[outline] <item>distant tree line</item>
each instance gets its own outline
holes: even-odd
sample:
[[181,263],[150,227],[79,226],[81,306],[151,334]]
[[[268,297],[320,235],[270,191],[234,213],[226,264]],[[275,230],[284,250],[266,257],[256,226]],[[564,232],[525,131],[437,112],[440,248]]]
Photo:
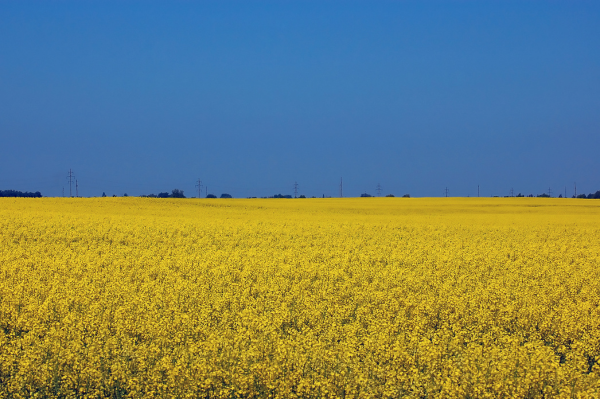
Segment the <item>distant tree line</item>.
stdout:
[[[143,195],[139,197],[160,198],[186,198],[183,191],[184,190],[174,189],[169,193],[164,191],[157,194]],[[0,197],[42,197],[41,192],[23,192],[11,190],[6,190],[4,191],[0,191]],[[600,190],[587,195],[580,194],[571,198],[594,199],[600,199]],[[536,196],[532,194],[526,195],[519,193],[515,197],[529,197],[550,198],[551,196],[547,193],[543,193]],[[276,195],[261,198],[283,198],[290,199],[294,197],[290,195],[274,194]],[[232,198],[233,196],[227,193],[222,193],[219,198]],[[376,197],[367,193],[366,193],[362,193],[359,197]],[[207,194],[205,198],[218,198],[215,194]],[[410,198],[410,194],[406,194],[401,197]],[[384,197],[394,197],[394,194],[389,194]],[[306,198],[306,195],[301,195],[297,198]],[[558,198],[563,198],[563,194],[559,194]],[[105,192],[101,196],[106,197]],[[503,196],[507,198],[512,196]],[[126,193],[123,197],[127,197]],[[256,197],[248,197],[252,199]],[[492,196],[495,197],[502,197],[500,196]],[[113,197],[117,197],[114,194]]]
[[[581,194],[576,196],[572,196],[572,198],[594,199],[600,199],[600,191],[596,191],[596,192],[592,194],[593,193],[587,194],[589,195]],[[547,193],[538,194],[537,196],[530,194],[526,196],[520,193],[515,196],[516,197],[527,197],[550,198],[551,196]],[[565,198],[562,194],[558,194],[557,198]],[[506,197],[511,197],[509,196],[503,196]],[[493,197],[497,197],[499,196],[495,196]]]
[[[576,196],[574,195],[573,194],[572,198],[591,199],[600,199],[600,190],[593,193],[591,193],[587,195],[583,194],[580,194]],[[547,198],[551,197],[549,194],[545,193],[536,196],[539,197]],[[558,198],[563,198],[563,194],[559,194]],[[533,195],[529,195],[528,197],[534,197]],[[520,196],[519,195],[516,197],[523,197],[522,195]]]
[[[600,191],[597,191],[593,194],[591,193],[586,196],[585,194],[581,194],[576,197],[579,198],[596,199],[600,199]],[[575,197],[574,195],[573,197]]]
[[0,197],[23,197],[34,198],[38,198],[42,197],[41,193],[39,191],[35,192],[24,192],[13,190],[0,190]]
[[158,198],[186,198],[185,194],[184,196],[184,191],[179,189],[174,189],[170,192],[172,193],[165,192],[161,192],[157,195],[155,194],[143,195],[139,197]]
[[[171,193],[166,192],[162,192],[157,195],[155,194],[143,195],[139,197],[160,198],[186,198],[182,190],[177,189],[173,189]],[[212,194],[207,194],[205,198],[233,198],[233,196],[227,193],[224,193],[219,196]],[[290,199],[294,198],[293,196],[288,194],[286,196],[280,193],[274,195],[260,198],[281,198]],[[371,195],[366,193],[362,193],[360,197],[375,197]],[[300,198],[308,198],[304,194],[297,197]],[[389,194],[385,197],[396,197],[392,194]],[[406,194],[401,197],[407,198],[411,195]],[[316,198],[314,195],[310,198]],[[250,198],[257,198],[255,197],[247,197]],[[103,192],[103,198],[105,195]],[[127,196],[126,194],[123,196]],[[323,198],[325,197],[323,194]]]
[[[142,197],[157,198],[186,198],[186,197],[183,190],[175,189],[173,189],[171,193],[165,192],[161,192],[157,195],[153,194],[145,195],[140,196]],[[232,198],[233,196],[227,193],[222,193],[224,194],[221,194],[220,198]],[[217,198],[217,196],[213,194],[209,194],[205,197],[208,198]]]

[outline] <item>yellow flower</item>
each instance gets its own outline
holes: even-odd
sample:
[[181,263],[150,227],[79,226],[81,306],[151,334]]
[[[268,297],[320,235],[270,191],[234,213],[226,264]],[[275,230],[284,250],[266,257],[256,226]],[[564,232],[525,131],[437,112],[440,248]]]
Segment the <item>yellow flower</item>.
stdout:
[[514,397],[600,397],[600,303],[597,296],[600,285],[600,207],[575,199],[375,199],[251,200],[153,199],[132,197],[95,199],[0,199],[0,398],[133,397],[275,397],[279,398],[332,397],[390,398],[409,397]]

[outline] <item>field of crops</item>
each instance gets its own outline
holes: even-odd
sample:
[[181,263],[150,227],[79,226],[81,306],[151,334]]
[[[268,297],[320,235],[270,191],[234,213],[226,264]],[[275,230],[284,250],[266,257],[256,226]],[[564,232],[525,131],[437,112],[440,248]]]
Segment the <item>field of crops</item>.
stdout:
[[0,397],[386,397],[600,397],[600,201],[575,199],[411,199],[389,198],[351,199],[157,199],[133,198],[61,199],[0,199]]

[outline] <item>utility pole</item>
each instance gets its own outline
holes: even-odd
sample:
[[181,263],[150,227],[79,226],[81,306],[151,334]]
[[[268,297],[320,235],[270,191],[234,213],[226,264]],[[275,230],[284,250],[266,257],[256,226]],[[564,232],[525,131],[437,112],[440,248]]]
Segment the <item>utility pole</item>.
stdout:
[[575,181],[574,194],[575,199],[577,196],[576,187],[576,183]]
[[549,197],[552,197],[552,192],[550,186],[548,192]]
[[205,186],[205,191],[206,197],[208,195],[207,188],[207,186]]
[[70,168],[69,172],[69,176],[68,174],[67,178],[69,182],[69,186],[70,192],[69,190],[70,196],[71,198],[72,196],[72,186],[74,175],[74,174]]
[[296,181],[294,184],[294,198],[297,198],[298,190],[298,185]]
[[480,197],[480,188],[478,183],[478,190],[477,194],[478,192],[478,197]]
[[62,197],[65,197],[64,192],[64,186],[62,189]]
[[513,188],[511,188],[510,193],[510,197],[514,197],[514,193]]
[[198,189],[198,198],[202,198],[201,197],[202,181],[199,179],[198,178],[196,185],[195,185]]
[[448,193],[449,191],[447,187],[445,189],[445,197],[448,197]]
[[566,198],[567,197],[566,186],[565,187],[565,192],[563,193],[565,193],[564,197]]
[[76,185],[76,197],[80,197],[78,195],[78,182],[77,180],[75,181]]
[[378,182],[377,189],[378,197],[381,197],[381,191],[382,189],[380,184]]
[[340,181],[340,196],[342,199],[343,195],[343,178],[341,178]]

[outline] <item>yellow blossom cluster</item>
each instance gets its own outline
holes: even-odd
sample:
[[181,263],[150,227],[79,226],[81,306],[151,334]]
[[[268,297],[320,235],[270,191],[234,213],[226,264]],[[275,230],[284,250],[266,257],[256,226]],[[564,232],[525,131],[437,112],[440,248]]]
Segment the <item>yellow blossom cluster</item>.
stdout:
[[139,397],[289,398],[356,397],[365,398],[600,397],[600,204],[593,200],[520,198],[502,199],[173,199],[128,198],[68,199],[1,199],[0,204],[0,398]]

